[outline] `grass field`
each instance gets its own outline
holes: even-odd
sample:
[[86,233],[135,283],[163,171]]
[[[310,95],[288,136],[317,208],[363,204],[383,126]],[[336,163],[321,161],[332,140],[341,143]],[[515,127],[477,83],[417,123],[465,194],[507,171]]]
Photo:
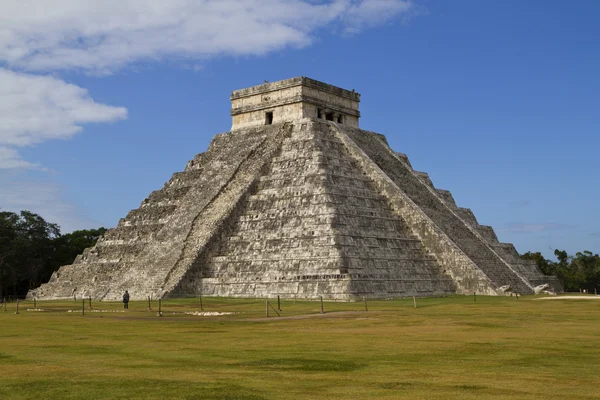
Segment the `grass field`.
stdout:
[[325,314],[320,314],[320,302],[282,301],[282,317],[265,318],[265,300],[203,298],[204,312],[234,313],[218,316],[198,316],[183,313],[200,311],[199,299],[167,300],[162,305],[163,317],[157,317],[157,303],[147,312],[147,302],[132,302],[128,312],[120,312],[123,305],[116,303],[96,303],[81,316],[81,302],[45,302],[37,304],[37,308],[51,311],[34,311],[32,302],[20,303],[20,315],[15,315],[15,303],[8,303],[7,312],[0,311],[0,399],[363,399],[370,398],[451,399],[540,399],[545,398],[600,399],[600,301],[582,300],[539,300],[532,296],[514,297],[473,297],[417,299],[417,309],[411,299],[368,302],[368,313],[362,303],[325,302]]

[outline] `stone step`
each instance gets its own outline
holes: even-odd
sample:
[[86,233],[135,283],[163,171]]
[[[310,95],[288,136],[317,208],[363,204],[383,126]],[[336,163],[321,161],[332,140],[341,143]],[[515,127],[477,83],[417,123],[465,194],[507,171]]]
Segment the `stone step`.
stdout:
[[349,178],[345,178],[341,179],[337,177],[333,178],[325,173],[322,172],[309,175],[292,177],[293,176],[286,177],[286,175],[279,174],[279,176],[270,176],[259,181],[258,190],[274,188],[274,189],[292,187],[292,188],[301,186],[307,189],[312,188],[316,190],[321,190],[325,187],[352,187],[358,190],[367,190],[368,182],[366,181]]
[[133,259],[145,248],[147,244],[143,242],[133,242],[135,243],[112,244],[104,244],[96,247],[98,257],[109,259],[120,259],[124,257]]
[[357,205],[358,200],[339,204],[332,201],[318,204],[310,204],[310,206],[295,208],[285,206],[288,202],[284,199],[279,199],[275,201],[258,201],[248,202],[238,220],[249,220],[256,219],[258,214],[267,214],[267,218],[283,218],[295,216],[309,218],[313,217],[318,218],[328,215],[347,215],[393,219],[397,220],[400,218],[393,213],[391,209],[384,205],[377,207],[377,203],[369,201],[366,207],[367,201],[363,200],[365,203],[361,206]]
[[[350,202],[350,204],[340,205],[337,211],[331,209],[329,205],[325,211],[322,203],[315,207],[315,218],[312,223],[319,224],[328,222],[349,223],[348,217],[355,218],[351,221],[358,225],[369,225],[379,220],[400,221],[399,217],[393,215],[387,210],[374,207],[357,206],[353,207],[354,202]],[[248,222],[279,219],[289,221],[290,218],[304,218],[304,216],[290,211],[288,216],[278,212],[272,208],[272,203],[265,204],[263,209],[261,209],[261,204],[250,204],[244,214],[240,215],[236,220],[240,222]],[[281,200],[276,203],[289,210],[300,203]],[[311,224],[310,219],[302,222],[307,224]],[[306,218],[314,218],[307,215]],[[357,221],[357,219],[362,219],[362,221]],[[328,216],[332,218],[324,218]],[[335,217],[342,217],[337,219]]]
[[479,225],[479,226],[475,228],[477,229],[478,233],[482,236],[489,242],[494,245],[499,244],[498,238],[497,237],[492,227],[491,226],[483,225]]
[[457,206],[453,197],[450,191],[441,189],[436,189],[436,193],[447,203],[452,207],[457,207]]
[[139,208],[140,209],[147,208],[149,209],[165,207],[174,206],[178,207],[181,203],[179,199],[171,199],[173,200],[166,199],[163,201],[157,202],[159,201],[151,201],[147,199],[145,199],[141,204]]
[[211,169],[193,170],[186,172],[181,172],[175,173],[171,179],[163,186],[163,190],[177,190],[178,188],[191,187],[200,188],[206,185],[214,184],[214,181],[221,181],[225,180],[229,177],[225,172],[227,169],[229,163],[222,161],[217,164],[213,164]]
[[154,207],[140,208],[132,210],[127,214],[126,218],[130,223],[135,224],[141,221],[146,221],[153,224],[159,223],[159,221],[169,215],[173,214],[178,207],[175,205],[163,205]]
[[[267,209],[263,212],[249,212],[238,217],[237,221],[241,223],[252,223],[268,221],[270,222],[277,221],[294,226],[309,224],[318,224],[331,222],[332,226],[337,228],[341,225],[353,225],[357,227],[373,225],[381,225],[382,229],[387,229],[386,222],[394,223],[394,229],[405,226],[402,224],[399,225],[395,223],[404,223],[400,217],[382,211],[377,213],[371,209],[360,208],[341,205],[337,211],[332,210],[321,214],[315,213],[312,217],[307,210],[304,215],[302,210],[296,211],[288,207],[285,213],[277,213],[272,209]],[[314,211],[323,210],[320,208]]]
[[395,152],[396,155],[400,158],[412,169],[412,166],[407,155],[405,153]]
[[388,238],[361,237],[326,235],[319,235],[317,236],[306,236],[291,238],[271,238],[257,237],[253,238],[249,237],[245,240],[224,240],[220,245],[219,250],[221,254],[235,254],[239,252],[245,252],[257,250],[262,250],[269,251],[281,249],[310,249],[315,247],[334,246],[338,248],[351,247],[359,249],[376,248],[386,250],[397,250],[403,253],[412,252],[418,253],[422,252],[420,242],[413,240],[403,240]]
[[282,152],[272,160],[272,165],[282,167],[286,166],[291,167],[297,165],[303,165],[315,163],[331,166],[338,166],[350,168],[354,166],[354,163],[346,158],[342,158],[335,155],[325,155],[323,151],[315,150],[305,154],[300,154],[293,152]]
[[[281,230],[276,232],[266,231],[258,235],[253,231],[248,233],[244,231],[237,231],[235,235],[228,236],[225,240],[229,242],[250,241],[256,240],[257,236],[262,240],[281,239],[302,239],[315,237],[310,229],[303,230],[291,229]],[[405,242],[413,242],[420,245],[420,240],[411,236],[405,236],[401,237],[394,232],[379,232],[375,233],[367,232],[363,232],[363,234],[357,234],[355,231],[354,234],[342,234],[335,232],[324,232],[319,234],[324,237],[335,237],[361,239],[376,239],[395,240]]]
[[304,208],[313,209],[317,212],[323,210],[337,211],[341,213],[368,216],[391,216],[392,212],[385,202],[378,199],[337,194],[315,193],[317,194],[309,194],[279,198],[250,198],[246,204],[245,214],[250,215],[254,215],[258,213],[273,212],[276,210],[287,210],[291,208]]
[[278,226],[277,232],[281,233],[282,237],[292,237],[292,235],[302,235],[306,232],[316,231],[314,227],[326,227],[337,235],[355,236],[357,232],[356,226],[360,227],[360,231],[364,237],[387,237],[399,239],[416,240],[414,236],[408,232],[398,229],[399,225],[398,221],[387,221],[381,224],[366,223],[354,224],[345,224],[335,221],[316,221],[319,223],[302,223],[302,221],[295,223],[288,222],[288,223],[275,220],[263,221],[239,223],[236,228],[235,235],[243,237],[255,235],[261,236],[266,235],[273,229],[273,225],[276,221]]
[[267,200],[271,199],[286,198],[293,196],[305,196],[317,194],[326,194],[338,196],[343,196],[373,200],[383,203],[387,203],[387,199],[379,193],[373,191],[368,188],[358,188],[355,186],[336,185],[332,187],[315,187],[303,185],[299,185],[291,186],[287,185],[280,188],[258,188],[257,193],[249,197],[250,199]]
[[306,144],[300,143],[296,143],[282,146],[282,154],[285,154],[287,152],[297,152],[301,155],[306,155],[318,151],[328,156],[336,158],[342,158],[343,154],[342,150],[338,147],[325,147],[319,144],[307,142]]
[[[246,256],[237,257],[228,255],[220,255],[212,257],[210,261],[207,265],[215,263],[232,262],[240,262],[253,264],[258,264],[265,261],[272,262],[278,261],[287,265],[296,262],[308,262],[312,261],[319,262],[326,261],[341,265],[342,260],[338,257],[332,257],[328,255],[311,254],[300,256],[284,255],[280,257],[274,257],[274,254],[265,254],[266,256],[259,255],[250,257]],[[382,256],[374,257],[364,254],[352,254],[344,255],[344,261],[355,260],[373,262],[381,262],[385,261],[389,263],[396,263],[400,265],[404,262],[431,262],[435,264],[436,260],[434,256],[425,254],[416,254],[416,256],[411,256],[407,255],[399,257],[394,253],[386,257]]]
[[272,171],[262,180],[277,180],[294,178],[298,178],[299,176],[308,177],[314,175],[327,177],[327,181],[333,182],[337,179],[343,178],[352,179],[370,184],[371,180],[356,170],[347,170],[347,171],[340,169],[334,171],[314,167],[316,168],[307,168],[300,174],[296,171],[288,170]]
[[435,188],[429,176],[426,172],[414,171],[412,172],[427,185],[432,188],[435,189]]
[[[398,219],[384,218],[371,218],[367,219],[349,215],[336,215],[334,222],[321,224],[334,229],[340,233],[345,233],[354,232],[358,229],[362,231],[385,231],[393,232],[403,228],[404,222]],[[255,230],[258,231],[263,231],[285,229],[295,228],[307,226],[305,222],[304,218],[289,218],[285,219],[277,218],[269,218],[257,219],[251,221],[239,222],[239,229],[245,231]],[[315,224],[309,226],[321,226]]]
[[152,192],[147,199],[150,202],[155,203],[159,203],[167,201],[179,200],[186,195],[190,188],[189,186],[183,186],[179,187],[169,187],[165,189],[157,190]]
[[141,240],[145,241],[149,240],[156,235],[156,233],[165,225],[161,223],[150,223],[152,224],[138,225],[127,225],[129,226],[121,225],[105,233],[104,238],[106,240]]
[[276,198],[274,194],[265,196],[259,194],[250,196],[247,201],[247,207],[250,209],[262,210],[275,208],[286,209],[292,207],[311,207],[328,204],[334,204],[342,206],[358,207],[364,209],[378,209],[384,212],[389,212],[387,205],[381,197],[377,196],[368,197],[364,196],[349,195],[342,193],[336,193],[333,191],[317,193],[303,193],[299,192],[291,192],[285,197]]
[[474,214],[471,209],[466,208],[459,207],[455,208],[455,210],[460,217],[466,222],[472,226],[476,228],[480,226],[479,225],[476,218]]

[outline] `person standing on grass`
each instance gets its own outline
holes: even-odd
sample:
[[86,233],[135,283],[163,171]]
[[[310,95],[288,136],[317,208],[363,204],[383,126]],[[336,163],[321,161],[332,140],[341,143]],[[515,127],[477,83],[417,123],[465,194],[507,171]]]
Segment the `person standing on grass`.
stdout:
[[128,305],[130,297],[130,296],[127,290],[126,290],[123,296],[124,309],[128,309]]

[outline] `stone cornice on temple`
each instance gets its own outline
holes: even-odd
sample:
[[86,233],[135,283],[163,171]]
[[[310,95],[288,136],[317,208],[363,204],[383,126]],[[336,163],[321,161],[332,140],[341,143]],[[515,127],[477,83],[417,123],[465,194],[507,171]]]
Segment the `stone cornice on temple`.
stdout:
[[304,86],[313,88],[321,91],[330,93],[340,97],[344,97],[359,102],[360,100],[360,94],[353,90],[351,91],[313,79],[301,76],[274,82],[268,82],[258,85],[233,91],[231,95],[230,99],[233,100],[253,95],[267,93],[293,87],[298,86]]

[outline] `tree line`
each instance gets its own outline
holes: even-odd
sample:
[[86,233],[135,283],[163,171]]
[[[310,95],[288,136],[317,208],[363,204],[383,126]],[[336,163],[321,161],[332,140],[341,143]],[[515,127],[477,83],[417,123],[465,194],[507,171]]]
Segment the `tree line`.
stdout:
[[102,227],[97,229],[79,230],[66,234],[61,234],[59,225],[47,221],[39,215],[28,211],[22,211],[18,213],[3,211],[0,215],[0,298],[11,296],[24,296],[29,289],[35,288],[49,280],[53,272],[63,265],[72,264],[76,256],[81,253],[85,248],[93,246],[106,229]]
[[546,275],[556,275],[562,283],[565,291],[578,291],[585,288],[589,293],[593,293],[596,288],[600,289],[600,255],[588,251],[578,252],[574,255],[569,255],[565,250],[554,250],[557,261],[548,260],[539,252],[528,252],[522,255],[521,258],[535,261],[542,272]]

